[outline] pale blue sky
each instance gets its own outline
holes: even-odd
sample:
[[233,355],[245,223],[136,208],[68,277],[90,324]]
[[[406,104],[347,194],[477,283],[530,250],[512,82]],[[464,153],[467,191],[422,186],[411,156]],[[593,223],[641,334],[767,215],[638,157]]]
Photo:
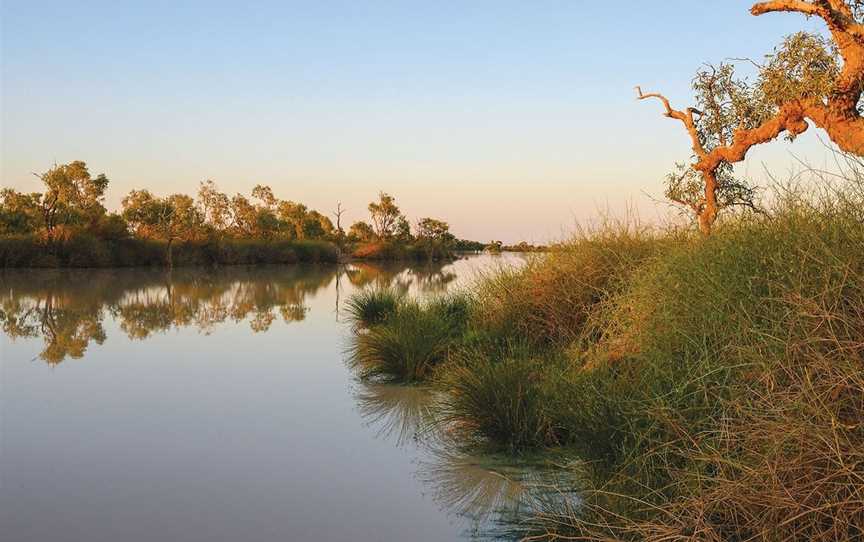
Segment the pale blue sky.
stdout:
[[[45,170],[53,164],[80,159],[111,178],[107,205],[114,209],[128,190],[146,186],[159,193],[196,191],[200,180],[211,178],[226,192],[249,192],[256,183],[270,184],[278,195],[327,211],[341,199],[351,221],[365,217],[365,205],[380,189],[393,193],[409,217],[437,216],[450,221],[456,234],[468,238],[543,241],[557,237],[605,209],[619,215],[631,206],[650,221],[660,212],[647,196],[662,194],[661,180],[673,163],[689,157],[687,139],[677,124],[661,116],[658,103],[635,102],[633,85],[664,91],[677,105],[687,106],[690,78],[700,63],[732,57],[761,57],[791,31],[819,28],[818,23],[792,15],[749,16],[750,1],[734,0],[463,2],[299,2],[3,1],[2,6],[2,148],[1,184],[28,191],[40,189],[31,172]],[[779,142],[754,153],[743,169],[759,176],[763,163],[780,175],[796,164],[789,151],[819,163],[826,156],[812,134],[791,146]]]

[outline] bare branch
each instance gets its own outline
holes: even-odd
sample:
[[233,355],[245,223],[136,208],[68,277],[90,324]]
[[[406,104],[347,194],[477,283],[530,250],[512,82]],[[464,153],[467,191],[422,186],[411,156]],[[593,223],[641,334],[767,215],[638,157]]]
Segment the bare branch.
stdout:
[[814,15],[822,17],[825,13],[825,8],[820,7],[815,4],[801,0],[772,0],[774,1],[760,2],[756,3],[751,9],[751,14],[758,16],[766,13],[775,12],[796,12],[811,16]]
[[668,99],[660,93],[643,93],[641,86],[636,86],[638,100],[650,99],[651,98],[660,100],[666,109],[665,116],[681,121],[685,126],[691,138],[692,148],[695,154],[701,158],[706,154],[697,130],[693,116],[695,114],[700,115],[703,113],[695,108],[690,107],[685,111],[673,109]]

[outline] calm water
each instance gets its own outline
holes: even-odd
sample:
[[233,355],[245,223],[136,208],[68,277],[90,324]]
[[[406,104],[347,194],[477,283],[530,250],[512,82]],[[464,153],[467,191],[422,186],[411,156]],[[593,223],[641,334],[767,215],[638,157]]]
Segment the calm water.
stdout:
[[432,394],[427,390],[358,382],[346,366],[344,353],[351,334],[340,313],[342,302],[360,287],[389,284],[423,296],[469,282],[478,270],[507,262],[481,255],[450,264],[405,269],[355,265],[340,267],[295,266],[165,271],[137,270],[85,271],[17,271],[0,273],[0,360],[0,538],[4,541],[272,541],[276,540],[367,541],[392,540],[437,541],[489,536],[491,513],[518,502],[520,472],[488,458],[472,458],[439,449],[417,436],[417,425],[425,417]]

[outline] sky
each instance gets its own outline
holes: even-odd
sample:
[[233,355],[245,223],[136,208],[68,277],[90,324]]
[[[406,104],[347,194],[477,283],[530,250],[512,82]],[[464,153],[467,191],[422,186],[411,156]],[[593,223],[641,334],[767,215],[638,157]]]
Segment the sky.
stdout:
[[[669,207],[660,203],[663,176],[691,154],[681,124],[661,116],[660,104],[635,101],[634,85],[664,92],[680,109],[690,105],[690,79],[701,64],[736,57],[762,58],[790,32],[821,29],[818,22],[791,14],[749,15],[750,2],[740,0],[586,1],[257,1],[0,1],[0,185],[27,191],[41,190],[34,172],[44,172],[54,164],[84,159],[93,174],[104,172],[111,180],[105,205],[118,210],[122,197],[132,189],[147,188],[158,194],[195,193],[200,181],[211,178],[225,193],[249,193],[256,184],[270,185],[278,197],[303,202],[326,213],[343,204],[346,222],[369,218],[365,207],[381,190],[393,194],[409,219],[434,216],[448,221],[457,237],[482,240],[546,242],[568,236],[577,223],[589,223],[604,214],[620,217],[632,213],[649,222],[665,217]],[[754,150],[738,170],[761,182],[766,170],[780,177],[799,168],[801,160],[819,165],[829,159],[813,128],[794,144],[778,142]]]

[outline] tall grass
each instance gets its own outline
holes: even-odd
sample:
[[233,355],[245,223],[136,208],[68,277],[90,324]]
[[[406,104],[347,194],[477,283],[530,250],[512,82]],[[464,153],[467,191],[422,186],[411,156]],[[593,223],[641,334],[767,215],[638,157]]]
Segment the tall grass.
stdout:
[[[464,301],[456,297],[425,304],[407,300],[397,303],[393,311],[377,325],[373,325],[356,337],[352,349],[351,358],[352,364],[363,378],[375,378],[406,383],[420,382],[430,378],[433,372],[447,357],[451,349],[464,332],[463,322],[452,315],[460,313]],[[363,305],[365,315],[369,304],[363,304],[362,298],[354,299],[354,306]]]
[[354,323],[355,329],[366,328],[382,324],[395,313],[398,307],[404,300],[402,294],[391,288],[366,288],[355,294],[347,301],[345,310],[350,320]]
[[525,343],[490,351],[475,347],[461,350],[450,360],[438,383],[447,392],[444,397],[439,418],[467,442],[477,441],[486,446],[516,452],[541,445],[553,446],[561,442],[561,435],[555,421],[555,380],[561,376],[564,361],[535,353]]
[[475,316],[476,324],[484,329],[487,334],[504,338],[523,337],[536,344],[566,346],[581,338],[597,307],[625,285],[630,274],[647,258],[654,254],[666,240],[650,230],[632,222],[620,223],[608,221],[595,228],[582,230],[571,242],[560,245],[551,253],[531,258],[525,266],[500,270],[487,275],[477,285],[473,293],[477,300]]
[[864,385],[864,200],[859,183],[815,196],[784,190],[767,217],[742,217],[729,221],[708,240],[680,240],[646,262],[605,309],[605,328],[591,348],[591,357],[579,348],[575,358],[592,361],[579,371],[563,424],[580,434],[573,446],[584,459],[585,501],[575,510],[551,510],[541,518],[541,528],[550,535],[602,539],[675,540],[845,540],[861,537],[864,523]]
[[864,167],[855,165],[845,180],[820,179],[815,188],[778,187],[765,214],[728,216],[709,239],[678,228],[653,230],[613,223],[583,233],[554,251],[531,259],[525,267],[487,274],[461,303],[404,303],[383,323],[358,336],[357,356],[366,375],[395,375],[401,380],[433,380],[442,394],[437,418],[459,442],[518,453],[531,449],[564,448],[579,459],[573,473],[580,481],[578,501],[557,501],[534,518],[535,539],[694,541],[852,540],[864,538]]

